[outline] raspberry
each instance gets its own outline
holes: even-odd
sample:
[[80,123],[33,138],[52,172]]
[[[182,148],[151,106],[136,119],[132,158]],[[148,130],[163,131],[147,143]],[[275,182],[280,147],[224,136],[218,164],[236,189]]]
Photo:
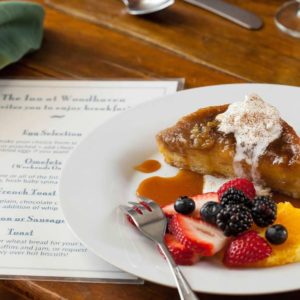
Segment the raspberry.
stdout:
[[228,188],[223,194],[220,200],[220,201],[223,206],[227,205],[236,204],[241,204],[246,206],[249,208],[253,207],[252,206],[252,201],[249,200],[242,191],[238,190],[234,188]]
[[254,199],[253,206],[251,210],[252,216],[254,221],[257,226],[262,227],[266,227],[269,225],[273,224],[276,218],[277,212],[277,206],[275,202],[270,198],[265,196],[261,196]]
[[226,205],[218,214],[216,219],[216,223],[219,228],[223,231],[225,236],[235,236],[245,231],[250,228],[253,223],[253,221],[250,210],[246,207],[240,204],[234,204],[230,205]]
[[233,240],[231,242],[225,252],[223,262],[226,265],[230,267],[238,267],[249,264],[253,263],[266,258],[271,255],[272,249],[268,243],[261,237],[260,237],[256,231],[251,230],[243,233]]
[[244,178],[236,178],[238,179],[234,179],[227,182],[222,185],[217,192],[220,200],[224,192],[230,188],[234,188],[241,191],[245,194],[245,196],[251,200],[253,200],[254,199],[256,194],[255,189],[253,183],[248,180]]

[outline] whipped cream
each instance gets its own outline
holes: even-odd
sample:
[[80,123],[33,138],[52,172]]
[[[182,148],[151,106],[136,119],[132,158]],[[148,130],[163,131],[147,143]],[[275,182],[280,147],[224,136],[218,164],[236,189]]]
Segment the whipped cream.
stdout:
[[263,154],[270,143],[280,137],[282,130],[281,120],[278,110],[265,102],[256,94],[245,95],[245,101],[232,103],[224,113],[220,114],[215,119],[220,122],[218,130],[226,134],[233,133],[236,140],[236,150],[234,160],[234,169],[237,176],[242,177],[246,176],[247,177],[242,167],[241,162],[244,161],[251,166],[251,174],[252,180],[256,183],[260,183],[260,177],[257,170],[259,158]]

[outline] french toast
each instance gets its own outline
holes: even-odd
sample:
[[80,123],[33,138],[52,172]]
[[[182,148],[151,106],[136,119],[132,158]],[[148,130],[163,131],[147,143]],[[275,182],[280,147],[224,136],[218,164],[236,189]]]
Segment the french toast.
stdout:
[[[249,157],[252,158],[256,155],[256,161],[243,157],[237,158],[237,149],[246,142],[241,142],[234,132],[225,133],[221,129],[221,117],[230,111],[230,104],[218,106],[212,106],[200,109],[195,112],[181,118],[174,126],[161,131],[157,134],[156,138],[159,150],[163,155],[166,162],[179,168],[191,170],[198,173],[217,176],[218,177],[244,177],[254,181],[257,185],[269,187],[271,189],[295,198],[300,198],[300,139],[293,128],[286,122],[279,117],[276,126],[280,127],[280,131],[271,142],[260,148],[261,153],[258,153],[255,149],[266,141],[266,136],[262,133],[259,141],[253,141],[254,148]],[[268,115],[260,115],[259,110],[263,112],[264,108],[259,107],[255,113],[250,116],[253,119],[247,120],[247,126],[253,124],[254,128],[260,122],[265,122],[261,125],[271,132],[275,130],[274,124],[267,122]],[[255,95],[249,101],[250,105],[256,105],[255,101],[257,101],[258,105],[262,105],[261,99]],[[251,114],[246,110],[240,119],[247,117]],[[250,132],[249,139],[252,134],[257,135],[257,132]],[[234,118],[229,114],[227,120]],[[269,115],[275,115],[272,110]],[[250,149],[246,149],[247,156]]]

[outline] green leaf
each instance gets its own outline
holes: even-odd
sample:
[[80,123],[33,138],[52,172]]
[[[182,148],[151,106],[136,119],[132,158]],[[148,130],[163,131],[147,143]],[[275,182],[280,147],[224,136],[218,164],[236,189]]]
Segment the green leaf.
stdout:
[[8,1],[6,2],[0,2],[0,69],[13,62],[15,62],[24,56],[28,52],[39,49],[42,41],[43,33],[43,29],[44,11],[43,7],[37,4],[29,2]]

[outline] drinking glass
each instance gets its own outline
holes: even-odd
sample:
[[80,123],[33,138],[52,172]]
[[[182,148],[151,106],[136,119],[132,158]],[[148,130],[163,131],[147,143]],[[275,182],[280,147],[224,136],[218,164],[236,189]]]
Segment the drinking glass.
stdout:
[[289,1],[285,3],[280,7],[275,16],[275,22],[278,28],[284,32],[294,37],[300,38],[300,0],[292,0],[294,1]]

